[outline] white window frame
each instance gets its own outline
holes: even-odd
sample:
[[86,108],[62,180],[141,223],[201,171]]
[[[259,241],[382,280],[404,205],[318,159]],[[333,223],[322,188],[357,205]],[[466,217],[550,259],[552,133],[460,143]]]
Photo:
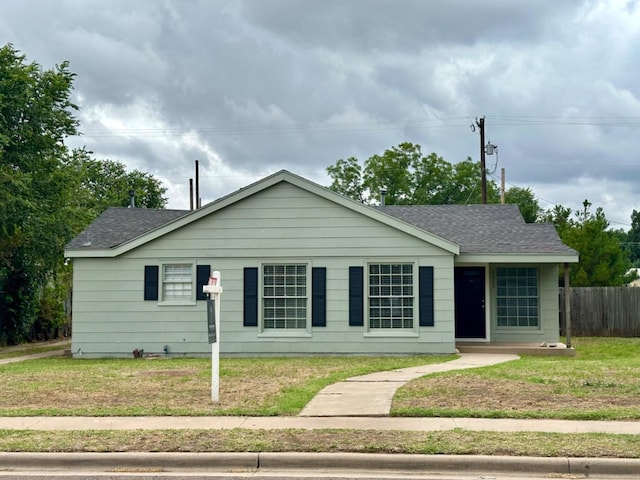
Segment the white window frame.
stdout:
[[[496,328],[502,330],[510,329],[523,330],[541,330],[540,293],[540,270],[537,266],[519,265],[517,266],[504,266],[496,267],[495,273],[496,285]],[[500,270],[516,269],[516,275],[506,279],[508,284],[500,285]],[[528,281],[531,277],[529,273],[521,276],[519,270],[535,271],[536,285],[532,286]],[[515,325],[501,324],[501,315],[506,315],[508,322],[511,317],[515,319]],[[527,325],[521,325],[521,320],[527,319]],[[530,324],[532,318],[536,319],[536,325]]]
[[[311,277],[312,265],[309,260],[291,260],[266,261],[260,262],[259,279],[259,310],[260,332],[259,336],[274,337],[311,336],[311,308],[312,292]],[[300,308],[305,308],[304,326],[300,327],[281,327],[267,326],[266,309],[270,308],[267,304],[267,300],[274,299],[289,299],[304,298],[305,302],[305,307],[287,306],[277,308],[293,309]],[[301,266],[305,268],[304,279],[304,286],[296,284],[298,283],[286,285],[286,273],[284,273],[285,279],[283,285],[271,285],[265,282],[266,278],[265,269],[271,267],[295,267],[296,269]],[[279,295],[277,291],[270,292],[266,289],[271,288],[284,289],[283,294],[285,296]],[[305,290],[305,295],[297,295],[302,286]],[[289,293],[295,293],[295,295],[286,295]],[[299,276],[296,271],[295,277]],[[293,292],[287,290],[294,289]]]
[[[414,336],[418,335],[419,316],[418,273],[418,263],[413,260],[404,259],[400,260],[393,260],[378,259],[369,261],[365,264],[365,308],[366,334],[372,336]],[[391,317],[389,327],[372,327],[372,308],[378,308],[401,309],[411,308],[412,312],[411,321],[411,326],[407,327],[393,327],[393,320]],[[372,273],[371,266],[382,266],[384,265],[399,265],[403,267],[407,265],[411,265],[411,285],[401,284],[393,284],[393,279],[389,285],[383,285],[372,283],[372,275],[388,275],[385,273]],[[407,298],[411,298],[411,307],[405,305],[385,306],[372,305],[372,299],[377,297],[382,298],[400,299]],[[371,295],[376,288],[382,286],[390,288],[388,295],[381,291],[379,295]],[[399,295],[393,295],[393,287],[402,289]],[[389,273],[390,276],[396,275],[407,276],[406,272]],[[406,287],[410,287],[411,291],[410,295],[405,292]]]
[[[159,281],[160,295],[160,303],[164,305],[194,305],[196,296],[195,287],[196,274],[195,269],[195,263],[187,261],[176,261],[174,262],[165,262],[160,265],[160,277]],[[186,267],[183,271],[189,270],[189,282],[183,281],[182,282],[178,281],[170,282],[166,280],[167,270],[169,268],[179,266]],[[172,283],[184,285],[190,284],[188,295],[180,296],[168,296],[166,286]]]

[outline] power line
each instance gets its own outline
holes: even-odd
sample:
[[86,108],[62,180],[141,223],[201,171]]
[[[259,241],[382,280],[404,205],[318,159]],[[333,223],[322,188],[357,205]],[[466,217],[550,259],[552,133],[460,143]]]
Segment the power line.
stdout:
[[[179,137],[199,134],[208,135],[271,135],[275,132],[284,134],[311,133],[338,133],[362,131],[378,131],[415,128],[430,129],[468,127],[473,118],[468,116],[457,116],[455,117],[419,118],[389,121],[327,123],[310,122],[293,125],[234,125],[217,125],[188,127],[120,128],[89,129],[82,131],[83,135],[96,138],[100,137],[133,136],[146,138],[153,137]],[[556,116],[486,115],[485,118],[490,119],[492,127],[547,126],[582,126],[627,127],[636,128],[640,127],[640,116],[625,115],[607,116]]]
[[[558,202],[555,202],[541,197],[537,194],[531,190],[534,196],[538,201],[542,201],[547,203],[553,206],[562,205]],[[631,228],[630,224],[613,220],[606,218],[609,223]],[[522,187],[505,180],[505,183],[512,187],[521,188],[530,188],[528,187]],[[494,174],[489,175],[496,181],[500,181]]]

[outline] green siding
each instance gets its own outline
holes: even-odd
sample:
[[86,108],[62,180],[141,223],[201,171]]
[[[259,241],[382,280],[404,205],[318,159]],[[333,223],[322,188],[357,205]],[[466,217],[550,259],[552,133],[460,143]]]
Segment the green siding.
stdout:
[[[212,353],[207,338],[205,302],[192,302],[182,305],[167,305],[154,301],[143,301],[145,266],[184,262],[210,266],[222,274],[221,330],[218,334],[222,355],[263,355],[328,353],[351,354],[451,353],[455,351],[454,320],[453,254],[420,239],[287,183],[280,183],[114,258],[74,258],[73,353],[89,357],[128,356],[137,348],[149,353],[161,353],[166,344],[174,356],[207,356]],[[413,262],[416,267],[425,266],[434,267],[434,327],[419,327],[416,305],[415,329],[405,335],[368,333],[365,327],[349,327],[348,283],[350,266],[364,266],[371,261]],[[262,262],[309,262],[309,267],[326,267],[326,327],[309,328],[304,335],[294,336],[271,332],[261,332],[258,327],[243,327],[243,275],[245,267],[260,267]],[[492,340],[515,341],[557,341],[557,283],[554,266],[543,266],[540,271],[543,330],[525,338],[518,332],[497,332],[491,327]]]
[[[224,290],[221,306],[221,353],[230,355],[264,354],[349,353],[450,353],[454,351],[452,298],[453,294],[453,256],[437,247],[288,184],[279,184],[113,259],[78,258],[74,260],[74,316],[73,353],[81,349],[84,356],[128,356],[136,347],[151,353],[160,353],[166,344],[173,355],[209,355],[211,350],[207,340],[205,303],[201,302],[178,306],[143,300],[144,266],[166,262],[186,262],[211,265],[211,270],[221,270]],[[368,336],[364,328],[348,327],[348,267],[381,260],[408,261],[434,268],[434,295],[435,323],[433,327],[421,328],[410,336]],[[271,332],[261,333],[258,327],[243,327],[243,267],[259,267],[261,263],[280,260],[309,262],[311,267],[326,267],[326,327],[309,329],[306,336],[280,336]]]

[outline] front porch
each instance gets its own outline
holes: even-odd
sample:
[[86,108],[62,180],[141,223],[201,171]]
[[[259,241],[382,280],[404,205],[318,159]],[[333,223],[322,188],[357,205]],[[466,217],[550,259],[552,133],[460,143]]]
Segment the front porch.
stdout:
[[507,343],[463,342],[456,342],[456,348],[461,353],[496,353],[526,355],[541,355],[552,356],[575,357],[577,353],[573,347],[569,348],[563,343]]

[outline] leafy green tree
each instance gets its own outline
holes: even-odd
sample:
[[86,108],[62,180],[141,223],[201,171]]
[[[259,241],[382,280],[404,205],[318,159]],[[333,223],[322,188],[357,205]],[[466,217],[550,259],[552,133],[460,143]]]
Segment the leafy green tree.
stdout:
[[583,203],[583,209],[575,212],[573,219],[571,215],[571,210],[565,207],[557,206],[543,216],[545,220],[553,222],[560,236],[565,243],[579,252],[580,258],[579,263],[570,266],[570,281],[573,286],[616,286],[626,284],[630,279],[626,274],[630,266],[628,255],[624,251],[615,232],[608,230],[609,224],[601,207],[591,212],[591,203],[586,199]]
[[640,212],[634,209],[631,216],[631,227],[627,234],[626,242],[630,255],[631,260],[634,266],[640,267]]
[[[480,165],[469,158],[456,164],[451,164],[435,154],[423,155],[419,145],[406,142],[387,150],[381,155],[374,155],[365,161],[363,168],[354,156],[346,160],[338,160],[335,165],[328,167],[327,171],[332,180],[329,188],[337,192],[367,204],[377,203],[381,189],[386,190],[386,203],[399,205],[408,204],[431,204],[478,203],[481,198],[481,174]],[[487,184],[488,197],[494,202],[498,200],[497,185],[490,180]]]
[[74,75],[69,71],[67,62],[46,71],[35,63],[27,63],[24,57],[9,44],[0,48],[0,200],[0,290],[5,291],[5,317],[0,329],[0,342],[16,343],[27,338],[35,321],[45,285],[61,261],[60,248],[70,227],[66,217],[67,200],[73,195],[69,190],[69,173],[64,167],[63,159],[68,153],[63,139],[77,133],[77,122],[72,113],[77,108],[70,100]]
[[166,191],[161,182],[148,173],[137,170],[127,171],[125,165],[119,161],[109,160],[99,160],[91,158],[88,152],[81,150],[74,152],[73,159],[70,166],[76,173],[79,181],[79,189],[77,193],[78,203],[94,217],[98,215],[111,206],[117,206],[126,207],[130,205],[130,190],[135,193],[135,205],[139,208],[162,208],[166,206],[167,200],[164,195]]
[[63,250],[66,243],[109,205],[129,205],[128,190],[134,189],[140,206],[163,207],[166,202],[161,184],[149,175],[138,171],[128,172],[117,162],[92,160],[86,151],[70,151],[64,143],[67,136],[77,135],[78,121],[73,117],[77,107],[70,101],[74,77],[65,62],[49,70],[43,70],[37,63],[26,63],[26,57],[9,45],[0,48],[0,289],[4,303],[0,308],[0,344],[15,344],[29,339],[45,337],[64,321],[63,304],[71,285],[71,267],[64,265]]
[[536,223],[542,214],[542,210],[533,192],[530,188],[512,187],[505,192],[505,203],[510,204],[517,204],[526,223]]

